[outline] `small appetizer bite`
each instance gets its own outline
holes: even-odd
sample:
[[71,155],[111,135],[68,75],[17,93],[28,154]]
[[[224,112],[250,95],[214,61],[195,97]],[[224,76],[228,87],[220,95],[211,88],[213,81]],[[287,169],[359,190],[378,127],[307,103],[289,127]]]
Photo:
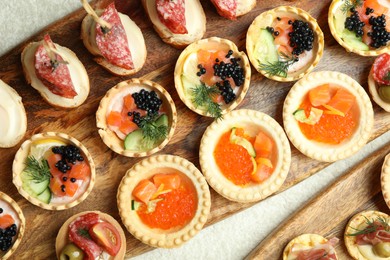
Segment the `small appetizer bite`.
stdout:
[[241,16],[247,13],[253,9],[256,5],[256,0],[211,0],[211,1],[216,8],[218,13],[222,16],[228,19],[233,20],[237,19],[237,17]]
[[2,122],[2,127],[0,127],[0,148],[7,148],[15,146],[24,136],[27,128],[27,119],[25,109],[22,102],[22,99],[14,89],[1,80],[0,81],[0,122]]
[[357,214],[351,218],[346,227],[344,234],[344,242],[350,256],[354,259],[378,260],[385,259],[390,259],[390,229],[389,222],[390,218],[387,214],[377,211],[364,211]]
[[207,220],[211,204],[209,188],[201,172],[190,162],[185,159],[178,156],[166,155],[158,155],[143,160],[129,169],[119,185],[117,197],[119,213],[125,226],[130,233],[142,242],[154,247],[171,248],[180,246],[198,233],[203,227]]
[[371,94],[374,101],[387,112],[390,112],[390,53],[384,53],[375,59],[374,64],[373,64],[368,78],[368,82],[369,90]]
[[164,42],[178,48],[183,48],[193,42],[201,39],[206,31],[206,18],[201,4],[199,0],[178,0],[174,1],[168,0],[141,0],[144,8],[150,19],[153,24],[154,28]]
[[290,140],[297,149],[307,156],[320,161],[331,162],[348,157],[355,153],[363,146],[364,146],[370,137],[373,126],[374,116],[373,109],[369,97],[363,88],[355,80],[344,74],[337,72],[323,71],[309,74],[295,84],[289,92],[285,100],[283,110],[283,119],[285,131]]
[[331,33],[338,43],[345,48],[348,52],[352,52],[364,56],[375,56],[390,51],[390,5],[388,1],[384,0],[334,0],[330,6],[328,16],[328,21]]
[[85,68],[74,52],[67,48],[59,45],[53,42],[49,35],[45,35],[43,41],[29,43],[22,51],[21,58],[24,74],[27,82],[40,93],[43,98],[50,104],[54,106],[66,108],[71,108],[79,106],[86,100],[90,90],[89,78]]
[[169,93],[161,86],[151,81],[139,79],[132,79],[119,83],[107,92],[105,96],[101,101],[96,114],[97,126],[99,129],[99,133],[104,143],[115,152],[122,155],[130,157],[140,157],[150,155],[164,148],[173,135],[177,119],[176,107]]
[[0,259],[7,259],[14,253],[21,241],[24,233],[25,227],[25,219],[22,211],[18,205],[14,200],[4,193],[0,191]]
[[323,54],[324,44],[324,38],[323,33],[316,21],[310,14],[296,7],[282,6],[277,8],[267,11],[257,16],[248,29],[246,40],[246,47],[249,58],[252,64],[256,70],[268,78],[278,81],[294,81],[299,79],[312,70],[318,63]]
[[381,187],[383,196],[385,201],[389,208],[390,208],[390,154],[388,154],[385,158],[382,168],[381,173]]
[[283,183],[288,173],[291,160],[291,153],[288,140],[282,128],[276,121],[266,114],[253,110],[241,109],[226,114],[222,120],[214,121],[205,131],[200,143],[199,156],[200,164],[203,173],[210,186],[221,195],[230,200],[241,202],[252,202],[262,200],[277,191]]
[[177,61],[174,74],[175,86],[181,100],[193,111],[203,116],[207,116],[217,118],[221,118],[223,114],[234,109],[242,101],[246,94],[250,84],[251,70],[248,60],[244,52],[239,52],[237,46],[232,42],[228,40],[215,37],[204,39],[191,44],[182,52]]
[[94,186],[95,178],[95,167],[91,156],[87,150],[79,141],[74,138],[62,133],[46,132],[48,133],[37,134],[24,142],[16,154],[13,163],[13,182],[20,194],[33,204],[45,209],[52,210],[63,210],[75,206],[84,200],[89,194]]
[[95,56],[94,60],[110,72],[116,75],[122,76],[135,74],[142,68],[145,62],[147,53],[144,39],[140,29],[127,15],[120,13],[116,10],[114,2],[110,4],[103,10],[98,10],[94,11],[87,0],[82,0],[83,7],[88,14],[82,21],[81,33],[81,37],[86,48]]
[[334,237],[328,240],[320,235],[316,234],[302,234],[289,242],[285,248],[283,252],[283,260],[306,260],[310,259],[332,260],[338,260],[337,256],[334,246],[339,242],[338,238]]
[[124,259],[126,248],[126,239],[123,230],[118,222],[114,218],[107,214],[97,211],[89,211],[77,214],[69,218],[62,226],[57,235],[55,244],[57,259],[62,260],[74,259],[78,260],[87,259],[105,259],[109,260],[120,259]]

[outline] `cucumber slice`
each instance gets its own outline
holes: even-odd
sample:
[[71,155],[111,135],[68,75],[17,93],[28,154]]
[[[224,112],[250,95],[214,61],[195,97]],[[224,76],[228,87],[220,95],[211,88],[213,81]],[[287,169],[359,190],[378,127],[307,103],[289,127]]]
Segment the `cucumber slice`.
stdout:
[[342,33],[341,37],[345,43],[354,48],[360,50],[365,51],[369,50],[369,46],[362,42],[362,38],[360,37],[356,37],[356,35],[354,32],[347,30],[349,29],[344,29]]
[[319,122],[320,119],[323,113],[323,110],[312,107],[310,111],[310,113],[309,117],[307,117],[305,112],[303,109],[299,109],[294,112],[293,115],[294,117],[297,121],[311,125],[314,125]]
[[132,132],[127,135],[124,141],[124,146],[126,150],[129,150],[138,151],[142,149],[142,147],[141,143],[144,136],[143,137],[143,133],[141,129],[138,129]]
[[49,188],[47,187],[43,192],[36,197],[39,200],[43,202],[48,204],[49,203],[50,203],[52,196],[52,194]]
[[168,116],[165,114],[163,114],[157,119],[155,124],[158,126],[159,126],[163,125],[168,127]]
[[257,41],[255,47],[254,53],[254,57],[258,60],[260,64],[272,64],[278,61],[279,60],[279,56],[277,50],[277,49],[274,43],[274,39],[272,35],[268,30],[264,29],[260,29],[260,33]]
[[137,201],[133,200],[131,202],[131,210],[133,210],[137,211],[141,205],[141,203]]
[[337,34],[342,34],[342,33],[345,28],[345,23],[347,16],[347,12],[343,12],[343,8],[340,8],[336,9],[333,15],[333,20],[335,29]]
[[32,178],[27,172],[22,172],[21,176],[22,184],[23,182],[22,186],[30,195],[35,197],[43,192],[49,185],[50,180],[48,179],[42,182],[37,182],[34,180]]
[[245,148],[248,152],[251,157],[256,157],[256,153],[254,148],[252,144],[246,139],[242,137],[238,136],[235,134],[236,130],[235,126],[232,130],[230,137],[230,142],[241,146]]
[[181,78],[183,87],[183,91],[186,96],[192,96],[192,89],[196,86],[201,84],[200,80],[197,81],[193,80],[185,74],[182,74]]

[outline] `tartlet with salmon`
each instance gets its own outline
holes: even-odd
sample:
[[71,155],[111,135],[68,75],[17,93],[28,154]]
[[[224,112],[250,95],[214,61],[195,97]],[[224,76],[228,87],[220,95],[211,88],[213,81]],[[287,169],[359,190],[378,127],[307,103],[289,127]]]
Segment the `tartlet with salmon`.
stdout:
[[96,120],[100,135],[103,141],[110,149],[119,154],[129,157],[141,157],[150,155],[164,148],[173,135],[177,120],[177,114],[175,105],[169,93],[160,85],[154,82],[147,80],[133,78],[119,83],[108,91],[101,101],[98,109],[96,113]]
[[125,226],[129,232],[144,243],[154,247],[171,248],[180,246],[198,233],[202,228],[207,220],[211,205],[209,188],[206,181],[201,173],[192,163],[185,159],[178,156],[168,155],[158,155],[142,160],[127,171],[120,184],[118,190],[117,197],[119,213]]
[[230,200],[241,202],[252,202],[261,200],[276,192],[282,185],[288,173],[291,161],[291,153],[288,140],[281,126],[273,119],[269,116],[259,111],[244,109],[239,109],[224,115],[224,119],[215,121],[207,128],[202,137],[199,152],[199,158],[202,171],[210,186],[221,195]]
[[269,10],[257,16],[250,26],[247,33],[246,40],[246,48],[250,61],[255,69],[260,73],[273,80],[284,82],[297,80],[301,78],[306,74],[313,70],[320,60],[323,54],[324,44],[324,35],[316,21],[310,14],[303,10],[295,7],[285,6],[281,6],[274,9]]
[[348,52],[352,52],[362,56],[376,56],[383,53],[389,52],[390,48],[390,5],[388,1],[378,0],[350,0],[346,1],[342,0],[333,0],[328,13],[328,21],[331,33],[340,45],[345,48]]
[[25,141],[17,152],[13,164],[13,182],[20,194],[33,204],[47,210],[64,210],[75,206],[82,202],[89,195],[93,188],[95,181],[95,166],[92,158],[85,146],[76,139],[64,133],[50,132],[37,134]]
[[374,62],[371,68],[368,80],[369,91],[375,103],[376,103],[386,111],[390,113],[390,53],[384,53],[377,57]]
[[390,259],[390,246],[389,248],[390,240],[390,217],[385,213],[378,211],[363,211],[353,216],[349,221],[345,229],[344,236],[344,242],[350,256],[354,259],[365,259],[369,260]]
[[4,260],[10,258],[17,248],[22,240],[25,229],[25,218],[23,213],[21,209],[15,201],[10,197],[4,193],[0,191],[0,258]]
[[58,259],[100,259],[115,260],[124,259],[126,250],[126,238],[123,230],[119,223],[114,218],[107,214],[99,211],[88,211],[79,213],[69,218],[61,227],[57,235],[55,244],[56,254]]
[[374,114],[371,102],[367,94],[360,84],[347,75],[338,72],[326,71],[314,72],[306,76],[295,84],[289,92],[284,102],[283,111],[283,121],[285,130],[290,140],[297,149],[307,156],[320,161],[331,162],[346,158],[357,152],[360,148],[364,146],[369,139],[373,128]]
[[174,75],[175,86],[180,98],[188,108],[200,115],[217,118],[221,118],[223,114],[229,112],[239,105],[244,98],[248,90],[250,84],[251,70],[247,56],[244,52],[240,52],[235,44],[229,40],[213,37],[195,42],[188,46],[180,55],[176,63]]

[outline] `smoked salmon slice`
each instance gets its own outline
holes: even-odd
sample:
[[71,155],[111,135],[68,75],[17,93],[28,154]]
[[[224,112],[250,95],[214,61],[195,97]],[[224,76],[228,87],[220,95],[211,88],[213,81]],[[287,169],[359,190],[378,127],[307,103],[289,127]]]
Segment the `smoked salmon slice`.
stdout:
[[132,193],[134,197],[138,199],[138,200],[147,204],[157,190],[156,186],[150,181],[146,179],[144,179],[136,186]]
[[331,100],[331,95],[329,87],[329,84],[325,84],[320,86],[319,86],[309,91],[309,99],[311,104],[316,107],[326,104]]

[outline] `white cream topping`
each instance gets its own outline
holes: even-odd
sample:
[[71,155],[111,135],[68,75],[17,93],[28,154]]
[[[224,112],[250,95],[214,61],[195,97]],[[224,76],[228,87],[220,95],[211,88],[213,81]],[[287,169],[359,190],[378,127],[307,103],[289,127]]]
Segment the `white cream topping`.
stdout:
[[10,143],[15,144],[22,136],[26,131],[26,118],[25,111],[23,105],[21,101],[21,97],[9,86],[0,80],[0,139],[0,147],[5,146]]
[[55,205],[61,205],[66,204],[72,202],[76,200],[81,196],[82,196],[87,189],[90,181],[89,177],[85,180],[77,180],[76,182],[79,186],[76,192],[73,197],[68,196],[58,197],[53,194],[51,199],[50,204]]
[[292,73],[300,70],[304,67],[309,63],[310,63],[313,58],[313,52],[311,49],[310,51],[306,51],[298,56],[299,60],[299,61],[292,64],[288,69],[288,73]]

